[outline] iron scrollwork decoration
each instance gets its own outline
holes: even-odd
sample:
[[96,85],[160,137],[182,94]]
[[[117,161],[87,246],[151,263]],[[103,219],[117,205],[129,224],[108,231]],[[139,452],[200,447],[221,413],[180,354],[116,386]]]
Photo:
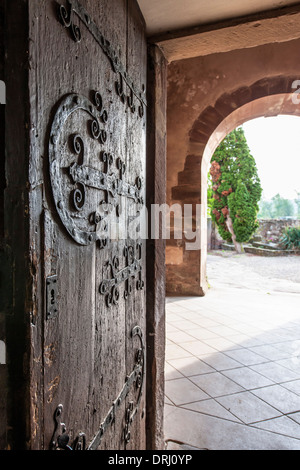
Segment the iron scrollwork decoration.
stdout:
[[[62,25],[70,31],[72,37],[75,42],[80,42],[82,37],[81,31],[79,25],[75,24],[74,19],[75,14],[79,18],[99,45],[111,64],[112,71],[118,75],[118,79],[115,83],[115,89],[122,102],[128,106],[132,113],[135,113],[136,109],[138,109],[138,115],[142,118],[145,113],[145,108],[147,104],[145,96],[145,87],[143,84],[141,90],[136,87],[132,79],[130,78],[123,65],[118,54],[111,44],[103,35],[97,25],[93,22],[88,13],[78,0],[67,0],[67,8],[63,5],[59,5],[59,19]],[[130,90],[127,96],[124,90],[125,86]],[[138,108],[134,103],[135,99],[138,103]]]
[[73,443],[70,443],[70,437],[67,432],[65,424],[61,422],[63,406],[59,405],[54,414],[55,427],[50,446],[50,450],[97,450],[99,447],[106,431],[114,422],[117,414],[120,409],[122,404],[127,398],[130,392],[134,390],[137,392],[136,401],[130,400],[126,406],[125,419],[125,424],[123,434],[125,445],[129,443],[131,437],[130,430],[132,424],[139,410],[143,391],[145,372],[145,349],[142,330],[139,326],[135,326],[130,333],[133,340],[136,336],[139,340],[140,344],[135,353],[135,363],[132,372],[126,377],[125,384],[100,425],[98,430],[92,439],[89,445],[87,446],[85,433],[81,432],[78,434]]
[[143,390],[145,370],[145,349],[142,331],[139,326],[135,326],[131,333],[131,338],[138,337],[140,342],[140,347],[137,349],[135,357],[135,364],[131,374],[127,376],[124,386],[101,424],[99,429],[89,445],[87,450],[96,450],[99,446],[106,430],[114,422],[116,414],[120,408],[121,405],[128,396],[131,389],[135,387],[138,393],[136,402],[130,401],[128,406],[126,408],[125,425],[123,437],[126,445],[130,440],[130,428],[139,409]]
[[132,283],[133,279],[136,283],[136,289],[141,291],[144,287],[144,282],[141,277],[142,265],[142,244],[138,242],[135,244],[126,244],[124,248],[124,256],[126,265],[122,268],[119,267],[119,258],[115,255],[107,262],[111,275],[110,279],[104,279],[101,283],[99,289],[100,293],[106,296],[106,302],[107,306],[117,305],[120,297],[119,289],[120,283],[125,283],[124,298],[126,301],[133,289]]
[[86,450],[86,438],[84,433],[80,432],[71,445],[70,441],[70,437],[67,431],[66,425],[62,421],[63,405],[59,405],[56,409],[54,415],[55,427],[53,435],[51,441],[50,446],[50,450],[65,450],[69,451],[76,450]]
[[[109,238],[108,229],[109,216],[115,211],[115,216],[119,217],[121,212],[120,198],[124,197],[131,200],[137,207],[137,213],[144,204],[142,193],[142,183],[139,175],[133,184],[124,181],[126,166],[122,159],[104,150],[108,137],[105,128],[109,115],[103,105],[101,94],[94,92],[92,101],[84,96],[76,94],[70,94],[62,99],[55,114],[51,127],[49,143],[49,164],[50,178],[55,205],[61,220],[71,237],[80,245],[89,245],[97,240],[101,248],[105,247]],[[79,124],[83,135],[75,131]],[[88,192],[93,193],[89,198]],[[73,133],[74,122],[76,127]]]

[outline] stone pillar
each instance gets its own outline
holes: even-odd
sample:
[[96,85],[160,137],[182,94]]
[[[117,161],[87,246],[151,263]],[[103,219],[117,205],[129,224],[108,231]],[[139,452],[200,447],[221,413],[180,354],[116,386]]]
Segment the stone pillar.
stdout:
[[182,226],[182,240],[177,240],[172,237],[167,242],[166,253],[167,287],[167,295],[179,295],[204,296],[207,290],[206,271],[206,248],[207,244],[206,209],[206,191],[205,180],[201,185],[202,169],[202,155],[189,154],[186,159],[184,169],[178,176],[178,185],[172,189],[172,203],[181,205],[183,217],[185,214],[185,207],[189,205],[192,209],[192,231],[197,234],[193,244],[189,236],[187,239],[186,229],[191,227]]

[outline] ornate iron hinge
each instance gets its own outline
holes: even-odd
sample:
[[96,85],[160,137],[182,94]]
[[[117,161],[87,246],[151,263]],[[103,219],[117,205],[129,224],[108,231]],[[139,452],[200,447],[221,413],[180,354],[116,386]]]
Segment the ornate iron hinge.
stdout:
[[50,449],[55,450],[98,450],[106,430],[114,423],[116,415],[121,407],[122,404],[127,397],[131,389],[135,386],[138,392],[138,396],[136,402],[130,401],[126,408],[125,423],[123,434],[125,445],[129,443],[131,437],[130,432],[130,428],[137,414],[141,400],[143,389],[145,370],[145,349],[141,327],[135,326],[130,334],[132,338],[137,336],[140,341],[140,348],[136,351],[135,364],[131,374],[126,377],[125,383],[121,391],[109,410],[96,433],[87,447],[86,442],[86,435],[80,432],[72,444],[70,444],[70,438],[65,423],[62,422],[62,416],[63,406],[59,405],[54,414],[55,425],[55,429],[51,440]]
[[[122,64],[119,55],[108,40],[103,35],[97,25],[93,22],[88,13],[78,0],[67,0],[67,7],[60,5],[59,10],[59,19],[62,25],[70,31],[73,39],[76,42],[80,42],[82,37],[80,27],[74,23],[74,14],[78,17],[96,41],[110,62],[112,70],[119,76],[119,80],[115,84],[116,91],[122,102],[127,105],[133,113],[136,111],[136,107],[134,103],[135,98],[138,102],[138,113],[141,118],[145,115],[144,107],[147,105],[145,94],[145,86],[143,85],[141,91],[137,88]],[[124,89],[124,83],[129,89],[129,94],[126,96]]]
[[54,415],[55,427],[50,446],[50,450],[86,450],[86,439],[84,433],[79,433],[75,440],[74,440],[73,444],[70,444],[70,440],[65,423],[62,422],[63,405],[59,405],[55,411]]
[[[136,210],[138,214],[144,204],[142,193],[142,182],[140,177],[136,176],[134,183],[125,182],[126,164],[119,158],[101,149],[98,153],[97,146],[102,146],[107,137],[104,128],[108,116],[106,111],[103,107],[102,98],[98,92],[92,92],[93,96],[90,100],[84,96],[76,94],[70,94],[63,98],[58,107],[52,122],[49,143],[49,163],[50,179],[55,206],[61,220],[71,237],[80,245],[89,245],[97,241],[102,249],[106,245],[109,238],[109,222],[114,210],[117,220],[120,216],[120,198],[124,197],[136,205]],[[79,135],[77,130],[72,134],[69,129],[65,136],[64,129],[68,127],[68,121],[74,113],[87,121],[89,133],[84,139]]]
[[141,277],[142,265],[142,246],[138,241],[136,244],[126,245],[124,249],[124,256],[126,260],[126,264],[124,268],[119,269],[119,258],[115,255],[107,264],[111,272],[111,278],[103,280],[100,285],[99,290],[101,294],[106,296],[106,302],[107,306],[117,305],[120,297],[119,289],[120,283],[125,283],[124,298],[126,300],[133,290],[131,281],[132,279],[136,280],[136,289],[141,291],[144,287],[144,282]]

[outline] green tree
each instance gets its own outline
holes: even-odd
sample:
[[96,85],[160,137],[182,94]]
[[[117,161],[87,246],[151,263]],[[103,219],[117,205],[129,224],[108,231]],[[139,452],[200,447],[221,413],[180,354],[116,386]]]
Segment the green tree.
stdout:
[[297,196],[294,201],[296,205],[297,209],[297,218],[300,219],[300,192],[297,192],[296,190]]
[[251,154],[242,128],[238,128],[230,133],[221,143],[213,155],[210,171],[213,183],[213,197],[214,199],[211,214],[212,218],[218,227],[219,233],[223,239],[234,243],[237,252],[242,252],[242,243],[249,241],[249,240],[258,227],[257,216],[259,209],[258,204],[262,194],[261,186],[257,171],[255,160]]
[[276,194],[272,199],[273,207],[273,217],[271,218],[278,218],[292,216],[294,215],[294,208],[293,203],[291,200],[285,199],[280,196],[280,194]]
[[260,210],[259,208],[258,218],[263,219],[273,219],[285,217],[291,217],[295,215],[295,206],[298,207],[298,215],[300,210],[300,197],[299,200],[299,205],[297,205],[297,199],[293,200],[285,199],[278,194],[273,196],[271,200],[262,199],[259,204]]
[[211,216],[211,212],[213,205],[213,200],[214,202],[213,195],[213,190],[212,188],[213,184],[212,179],[210,173],[208,173],[207,182],[208,180],[207,198],[207,216],[209,217]]
[[273,205],[272,201],[264,199],[262,199],[259,203],[259,209],[258,218],[263,219],[272,219],[273,217]]

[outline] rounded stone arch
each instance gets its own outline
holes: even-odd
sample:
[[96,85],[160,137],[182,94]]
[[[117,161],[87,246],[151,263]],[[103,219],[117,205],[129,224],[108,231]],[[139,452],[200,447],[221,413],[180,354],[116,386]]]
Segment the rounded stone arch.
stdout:
[[[271,78],[264,78],[247,87],[241,87],[231,93],[223,93],[213,105],[207,107],[194,122],[189,134],[189,150],[185,160],[184,169],[178,175],[178,185],[172,188],[172,201],[187,201],[194,204],[201,204],[201,216],[199,229],[201,233],[201,248],[198,253],[185,251],[185,243],[181,244],[180,264],[172,263],[172,250],[166,262],[167,268],[167,290],[168,294],[193,295],[205,295],[207,288],[206,268],[207,250],[207,175],[210,162],[214,152],[223,139],[233,130],[248,121],[260,117],[272,117],[280,115],[291,115],[300,116],[300,106],[292,99],[296,91],[294,84],[298,81],[298,77],[287,77],[278,76]],[[170,244],[169,250],[173,249]]]
[[[287,109],[287,114],[297,114],[299,111],[293,102],[291,98],[295,91],[295,87],[294,83],[299,82],[297,77],[287,77],[277,76],[270,78],[263,78],[249,86],[243,86],[232,92],[222,94],[217,100],[214,105],[208,106],[200,115],[193,124],[189,134],[189,139],[191,143],[198,143],[206,145],[211,136],[221,123],[237,110],[247,104],[255,102],[260,99],[270,97],[270,107],[266,106],[265,113],[269,116],[280,114],[281,108],[281,101],[271,100],[274,95],[282,95],[286,97],[284,105]],[[255,110],[252,112],[255,114]]]

